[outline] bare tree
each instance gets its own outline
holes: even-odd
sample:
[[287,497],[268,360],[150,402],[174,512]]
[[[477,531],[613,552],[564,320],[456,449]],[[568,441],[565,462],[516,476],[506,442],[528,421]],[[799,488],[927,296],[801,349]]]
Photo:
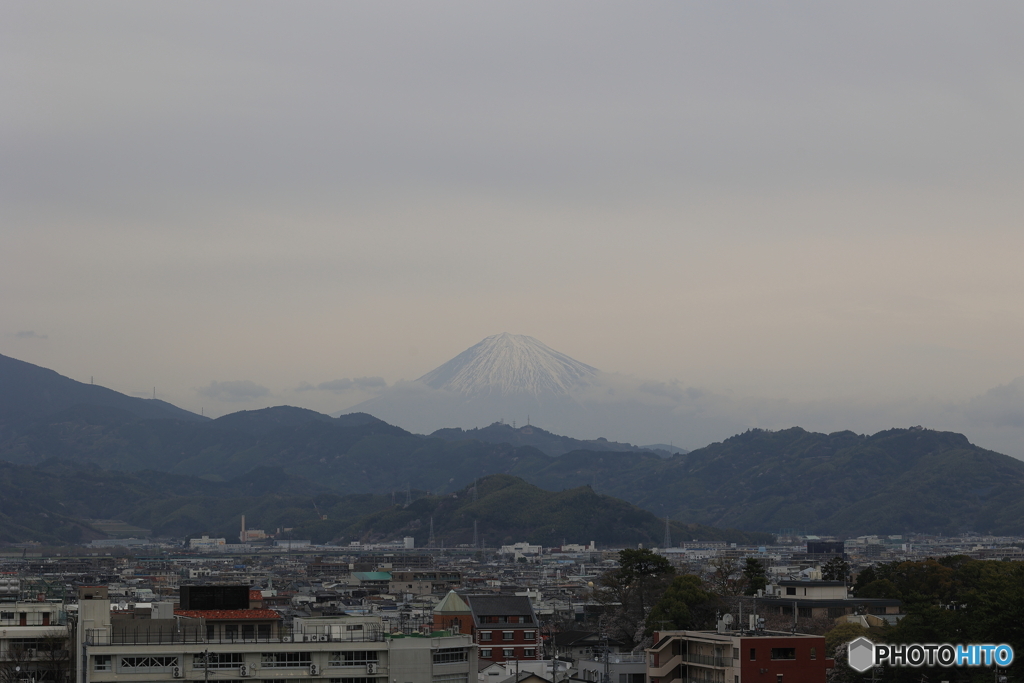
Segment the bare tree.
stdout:
[[19,644],[10,644],[4,656],[0,661],[0,683],[16,683],[26,677],[31,659],[29,650]]

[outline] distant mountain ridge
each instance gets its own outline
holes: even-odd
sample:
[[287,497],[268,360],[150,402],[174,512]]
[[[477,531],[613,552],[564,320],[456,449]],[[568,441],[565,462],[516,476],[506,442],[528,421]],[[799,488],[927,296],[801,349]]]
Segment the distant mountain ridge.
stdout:
[[[794,428],[778,431],[752,430],[692,452],[665,458],[641,449],[613,450],[611,442],[571,440],[531,426],[528,433],[493,424],[497,442],[462,438],[474,433],[452,429],[444,438],[418,436],[365,413],[334,417],[287,406],[237,413],[214,420],[168,418],[163,406],[138,399],[119,403],[135,410],[158,407],[158,419],[143,418],[127,409],[82,402],[53,412],[55,406],[66,406],[83,385],[28,365],[43,387],[23,386],[29,412],[19,405],[17,385],[0,385],[0,459],[41,468],[56,457],[80,466],[127,471],[151,470],[227,483],[259,468],[275,468],[338,494],[388,495],[411,487],[437,494],[454,494],[475,480],[495,474],[513,475],[549,490],[591,488],[677,521],[771,533],[786,528],[829,534],[990,532],[1001,534],[1024,534],[1024,462],[974,446],[963,435],[917,428],[886,430],[870,436],[844,432],[821,434]],[[532,444],[507,442],[540,436],[556,444],[579,442],[588,447],[551,457]],[[18,512],[17,501],[2,501],[11,514]],[[37,397],[53,391],[39,409]]]
[[79,382],[58,374],[54,371],[6,356],[0,355],[0,427],[40,419],[78,405],[87,405],[108,407],[126,411],[141,418],[156,419],[174,419],[201,422],[207,419],[161,400],[131,397],[101,386]]
[[512,425],[501,423],[493,423],[487,427],[467,430],[456,428],[448,428],[435,431],[429,436],[452,441],[471,439],[497,444],[506,443],[515,447],[532,446],[550,456],[557,456],[577,450],[622,452],[631,451],[642,451],[655,453],[662,457],[669,457],[679,452],[686,453],[684,449],[669,450],[670,446],[636,446],[627,443],[611,442],[606,439],[582,440],[558,435],[535,426],[525,425],[517,428]]

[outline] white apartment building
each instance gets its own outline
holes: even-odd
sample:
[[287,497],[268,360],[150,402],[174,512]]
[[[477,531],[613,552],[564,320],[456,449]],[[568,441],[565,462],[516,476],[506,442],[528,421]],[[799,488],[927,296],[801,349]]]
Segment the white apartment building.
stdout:
[[268,610],[172,610],[169,603],[154,603],[148,616],[138,618],[111,617],[110,602],[101,588],[81,588],[76,643],[79,677],[75,683],[145,683],[187,681],[233,683],[242,679],[266,683],[468,683],[477,677],[477,649],[470,636],[436,632],[426,637],[385,633],[379,616],[352,616],[296,618],[292,629],[282,629],[280,617]]
[[69,634],[65,612],[61,603],[45,601],[27,602],[5,601],[0,603],[0,680],[59,683],[67,680],[70,671]]

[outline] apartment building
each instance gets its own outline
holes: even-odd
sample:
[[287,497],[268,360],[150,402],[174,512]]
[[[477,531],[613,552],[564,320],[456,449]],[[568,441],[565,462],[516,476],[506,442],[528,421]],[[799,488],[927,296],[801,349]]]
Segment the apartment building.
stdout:
[[541,657],[541,640],[538,621],[529,598],[525,596],[493,595],[461,595],[451,591],[433,610],[434,627],[468,632],[479,647],[480,661],[501,662],[512,660],[537,659]]
[[827,670],[834,666],[834,660],[826,658],[824,637],[804,634],[758,630],[747,631],[663,631],[654,633],[654,645],[647,649],[647,677],[650,683],[825,683]]
[[53,683],[60,683],[68,680],[70,670],[69,635],[66,615],[62,603],[43,600],[28,602],[13,601],[0,601],[0,680],[8,681],[19,680]]
[[80,589],[79,624],[75,638],[80,675],[77,683],[139,683],[184,681],[225,682],[244,679],[273,683],[467,683],[477,672],[477,649],[470,636],[438,632],[425,636],[386,633],[380,616],[344,616],[297,618],[289,629],[280,620],[247,613],[271,610],[226,609],[208,610],[172,610],[171,603],[155,603],[147,616],[127,618],[112,612],[103,587]]

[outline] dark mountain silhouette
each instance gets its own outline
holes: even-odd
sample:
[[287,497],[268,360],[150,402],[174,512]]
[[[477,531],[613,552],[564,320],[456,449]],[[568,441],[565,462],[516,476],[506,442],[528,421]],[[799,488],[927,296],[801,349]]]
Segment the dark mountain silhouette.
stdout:
[[63,376],[51,370],[5,356],[0,355],[0,428],[41,419],[79,405],[115,408],[142,418],[153,419],[171,419],[202,422],[205,418],[158,399],[146,399],[128,396],[101,386],[79,382]]

